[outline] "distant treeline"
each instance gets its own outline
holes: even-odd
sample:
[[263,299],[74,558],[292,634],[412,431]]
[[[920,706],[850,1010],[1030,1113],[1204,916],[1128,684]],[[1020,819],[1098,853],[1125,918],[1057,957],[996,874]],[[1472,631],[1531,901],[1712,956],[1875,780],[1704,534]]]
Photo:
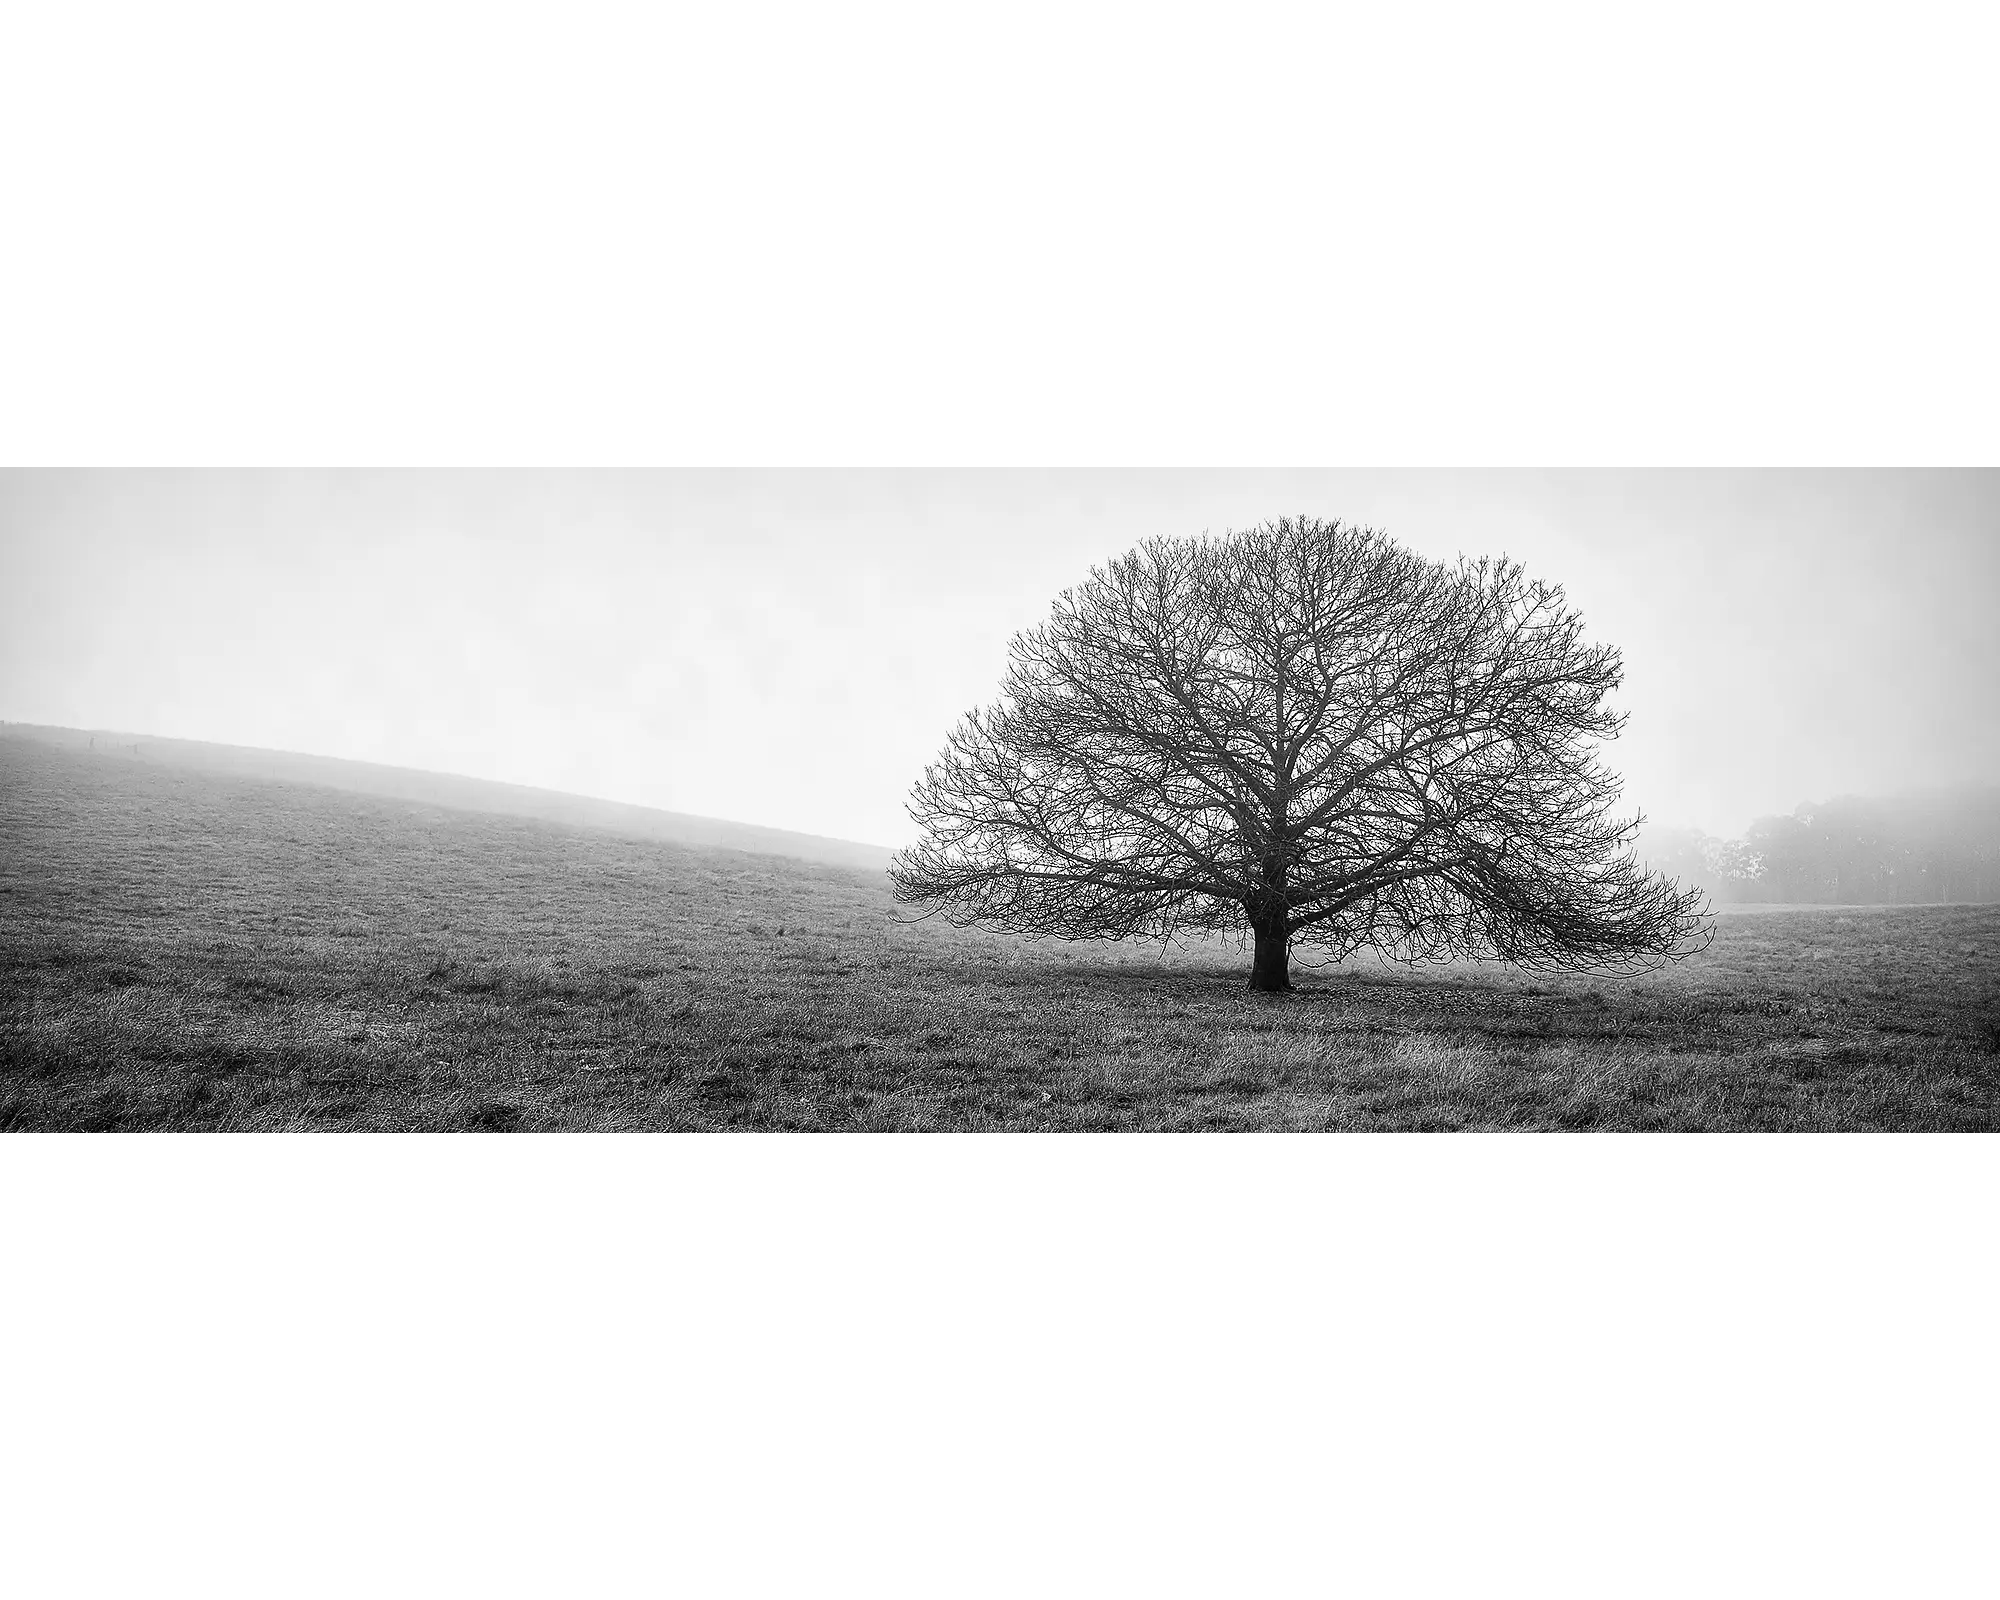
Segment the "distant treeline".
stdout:
[[1656,869],[1705,889],[1718,901],[1859,904],[1914,904],[2000,901],[2000,788],[1894,799],[1847,797],[1799,806],[1791,815],[1759,818],[1741,840],[1722,839],[1690,829],[1647,827],[1639,842],[1639,853]]

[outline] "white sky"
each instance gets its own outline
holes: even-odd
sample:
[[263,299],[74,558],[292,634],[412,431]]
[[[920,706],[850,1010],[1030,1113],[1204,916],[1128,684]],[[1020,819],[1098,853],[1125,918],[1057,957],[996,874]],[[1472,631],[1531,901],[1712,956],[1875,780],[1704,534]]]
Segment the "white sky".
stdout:
[[259,745],[443,770],[892,845],[911,837],[902,798],[959,714],[993,698],[1010,633],[1037,620],[1057,591],[1147,535],[1198,533],[1297,512],[1369,522],[1431,556],[1508,552],[1569,590],[1592,634],[1624,649],[1631,723],[1611,762],[1649,817],[1727,833],[1809,798],[2000,778],[1999,473],[1133,472],[656,472],[642,473],[11,473],[0,476],[0,717]]

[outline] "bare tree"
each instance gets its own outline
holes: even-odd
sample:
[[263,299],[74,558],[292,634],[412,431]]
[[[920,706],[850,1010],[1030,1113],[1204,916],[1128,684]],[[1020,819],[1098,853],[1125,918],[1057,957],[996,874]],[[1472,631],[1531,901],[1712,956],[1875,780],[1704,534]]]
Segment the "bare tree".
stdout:
[[891,866],[898,900],[937,907],[952,923],[1071,938],[1171,937],[1182,931],[1248,929],[1254,936],[1253,989],[1286,990],[1295,942],[1338,957],[1369,945],[1402,960],[1493,955],[1526,965],[1633,972],[1691,952],[1712,935],[1701,893],[1642,870],[1628,849],[1639,822],[1611,818],[1620,784],[1594,754],[1624,723],[1605,703],[1623,673],[1616,649],[1587,643],[1563,595],[1504,559],[1434,563],[1368,529],[1292,518],[1216,539],[1148,541],[1061,595],[1047,621],[1016,636],[1000,700],[965,717],[913,791],[909,809],[923,836]]

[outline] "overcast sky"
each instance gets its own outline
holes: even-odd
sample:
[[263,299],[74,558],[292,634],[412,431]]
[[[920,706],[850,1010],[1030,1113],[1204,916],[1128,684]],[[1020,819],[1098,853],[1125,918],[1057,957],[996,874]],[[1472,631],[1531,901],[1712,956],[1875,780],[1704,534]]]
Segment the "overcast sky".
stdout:
[[1627,809],[1729,835],[1804,800],[2000,779],[2000,472],[971,472],[4,473],[0,485],[0,718],[268,746],[463,773],[892,845],[911,838],[902,798],[960,713],[994,696],[1009,637],[1097,564],[1151,535],[1193,535],[1299,513],[1369,523],[1432,557],[1508,553],[1568,590],[1595,637],[1623,648],[1630,724],[1610,761],[1627,778]]

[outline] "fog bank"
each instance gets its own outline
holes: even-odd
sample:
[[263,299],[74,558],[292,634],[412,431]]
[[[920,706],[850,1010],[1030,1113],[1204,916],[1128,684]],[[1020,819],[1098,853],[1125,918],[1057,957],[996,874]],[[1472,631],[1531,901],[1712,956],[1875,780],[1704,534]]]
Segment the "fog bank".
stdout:
[[2000,588],[2000,475],[1992,472],[926,472],[557,473],[15,472],[0,474],[0,718],[287,749],[457,773],[829,836],[898,845],[910,836],[901,800],[958,715],[993,698],[1011,633],[1038,620],[1055,594],[1144,537],[1220,531],[1291,513],[1359,520],[1437,558],[1506,552],[1567,589],[1596,637],[1623,648],[1628,735],[1611,752],[1632,810],[1727,837],[1816,795],[1897,793],[2000,778],[2000,647],[1989,614]]

